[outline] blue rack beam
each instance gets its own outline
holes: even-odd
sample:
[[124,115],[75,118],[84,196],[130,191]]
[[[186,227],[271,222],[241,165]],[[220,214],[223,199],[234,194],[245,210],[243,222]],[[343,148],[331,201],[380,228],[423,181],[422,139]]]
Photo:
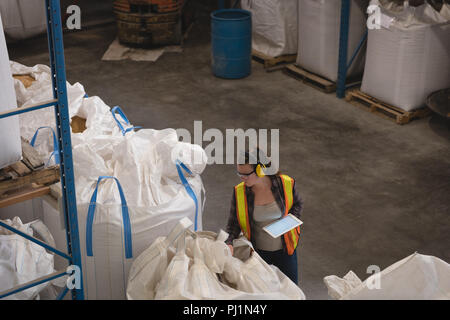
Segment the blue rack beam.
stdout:
[[56,300],[62,300],[66,295],[68,291],[68,287],[66,286],[65,286],[61,293],[57,296]]
[[354,60],[357,56],[362,47],[366,41],[368,36],[368,32],[367,29],[360,41],[351,58],[349,62],[346,70],[348,71],[353,63]]
[[24,284],[17,286],[6,291],[0,293],[0,299],[2,299],[6,297],[17,293],[39,285],[44,283],[66,275],[68,274],[64,271],[58,271],[51,274],[42,277]]
[[1,113],[0,114],[0,119],[16,115],[45,108],[52,106],[54,106],[57,104],[57,100],[51,100],[43,103],[37,104],[36,104],[26,107],[18,108],[5,111]]
[[0,227],[2,227],[11,231],[33,242],[58,255],[70,261],[72,260],[72,258],[66,254],[56,249],[37,239],[12,227],[5,223],[1,221],[0,222]]

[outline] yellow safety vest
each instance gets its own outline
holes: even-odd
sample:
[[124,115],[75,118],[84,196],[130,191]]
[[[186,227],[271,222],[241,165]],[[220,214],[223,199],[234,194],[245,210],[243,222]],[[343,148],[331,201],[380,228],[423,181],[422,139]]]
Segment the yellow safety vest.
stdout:
[[[247,199],[245,191],[245,183],[243,182],[235,186],[236,208],[237,216],[240,227],[245,237],[249,240],[251,239],[251,233],[249,220],[248,215],[248,210]],[[280,175],[283,185],[285,200],[285,209],[284,216],[286,216],[292,207],[293,203],[293,192],[294,180],[286,175]],[[293,254],[298,244],[300,231],[300,226],[288,232],[283,235],[284,240],[289,255]]]

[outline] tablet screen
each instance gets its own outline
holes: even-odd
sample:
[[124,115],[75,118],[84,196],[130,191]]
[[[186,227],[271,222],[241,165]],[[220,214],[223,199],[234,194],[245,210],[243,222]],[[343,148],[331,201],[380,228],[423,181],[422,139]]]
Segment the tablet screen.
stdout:
[[287,215],[287,216],[263,228],[265,231],[269,233],[272,237],[276,238],[280,236],[293,229],[302,224],[302,222],[290,214]]

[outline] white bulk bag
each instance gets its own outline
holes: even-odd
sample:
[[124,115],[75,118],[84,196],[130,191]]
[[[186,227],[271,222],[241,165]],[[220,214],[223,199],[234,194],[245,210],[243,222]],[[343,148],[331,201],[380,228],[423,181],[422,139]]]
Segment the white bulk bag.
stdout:
[[3,17],[3,23],[6,34],[11,38],[17,40],[25,39],[42,33],[46,31],[47,27],[45,7],[45,0],[0,0],[0,12]]
[[192,222],[187,218],[182,218],[166,237],[158,237],[149,248],[142,252],[133,262],[129,275],[127,287],[127,298],[130,300],[150,300],[154,299],[155,293],[155,288],[166,271],[168,264],[172,259],[174,255],[174,251],[171,244],[182,236],[187,229],[192,226]]
[[[53,259],[53,254],[47,253],[45,249],[29,240],[4,228],[0,227],[0,291],[4,291],[52,273],[54,272]],[[12,220],[2,220],[7,224],[24,233],[33,236],[33,224],[36,224],[38,233],[50,246],[55,244],[47,228],[39,221],[23,224],[20,218],[16,217]],[[35,298],[41,290],[45,288],[48,284],[47,282],[7,297],[5,299],[17,300],[31,299]]]
[[[332,81],[337,81],[338,68],[341,15],[341,1],[329,0],[299,0],[298,9],[298,49],[297,64],[309,71],[317,74]],[[352,0],[350,3],[350,16],[348,40],[348,55],[347,62],[350,62],[352,55],[358,46],[366,30],[366,17],[365,13],[368,5],[368,0]],[[365,49],[363,46],[347,72],[347,77],[357,76],[363,73]]]
[[351,271],[342,279],[335,276],[324,277],[324,281],[328,288],[330,296],[336,299],[349,300],[435,300],[439,299],[450,300],[450,264],[436,257],[414,253],[383,270],[381,273],[370,276],[367,280],[363,282]]
[[[258,299],[289,300],[304,300],[305,296],[301,289],[277,268],[276,266],[267,264],[253,249],[250,243],[244,237],[233,241],[233,247],[238,249],[232,258],[226,261],[223,274],[226,281],[234,288],[243,293],[249,294],[250,297],[253,296]],[[242,297],[238,299],[246,299],[245,295]]]
[[162,172],[163,176],[172,177],[177,177],[178,174],[174,160],[178,159],[184,163],[191,171],[197,174],[201,174],[205,169],[208,159],[205,151],[200,145],[183,142],[179,142],[175,131],[174,134],[175,140],[170,140],[166,139],[159,141],[156,145],[156,149],[159,155],[161,155],[161,161],[163,165]]
[[[0,119],[0,169],[8,166],[18,161],[22,158],[21,140],[20,137],[19,120],[18,116],[11,117]],[[9,63],[9,58],[1,22],[2,19],[0,15],[0,112],[17,108],[16,96],[14,89],[14,84]]]
[[241,0],[241,8],[252,12],[252,48],[262,53],[272,57],[288,54],[293,54],[297,53],[297,10],[298,0]]
[[[14,79],[14,84],[17,100],[18,107],[24,107],[44,102],[53,99],[51,76],[51,71],[49,67],[44,65],[39,64],[32,67],[28,67],[13,61],[9,61],[12,75],[28,75],[35,79],[29,87],[25,88],[24,84],[18,79]],[[54,108],[51,107],[25,113],[20,115],[20,133],[22,137],[30,142],[40,127],[48,127],[55,131],[55,115]],[[78,114],[84,99],[85,93],[84,87],[79,83],[72,84],[66,82],[69,106],[69,116],[72,117],[76,114]],[[35,143],[35,148],[48,163],[51,153],[55,151],[51,130],[45,130],[38,134]],[[51,163],[55,163],[52,159]]]
[[371,4],[378,5],[385,18],[381,21],[393,21],[390,23],[382,25],[380,29],[369,30],[366,64],[361,89],[364,92],[384,102],[408,111],[416,109],[424,105],[428,95],[435,91],[450,87],[450,18],[445,16],[445,10],[450,5],[445,5],[442,11],[444,15],[440,15],[428,3],[418,7],[404,7],[399,10],[391,10],[374,0]]
[[194,240],[191,235],[186,238],[186,249],[182,240],[177,242],[176,254],[169,264],[165,273],[156,289],[155,299],[177,299],[202,300],[207,299],[230,300],[304,300],[305,296],[300,288],[295,284],[275,266],[269,266],[254,250],[248,250],[250,256],[240,257],[244,260],[232,256],[225,242],[229,235],[222,231],[219,235],[212,236],[204,232],[196,233]]
[[176,247],[176,254],[171,260],[166,271],[157,285],[155,299],[176,300],[187,299],[191,300],[208,299],[226,299],[231,297],[233,290],[220,282],[215,273],[223,273],[225,259],[232,256],[224,241],[228,238],[228,234],[222,231],[219,236],[209,233],[197,233],[195,238],[183,236],[178,239]]
[[[286,276],[274,266],[269,266],[254,250],[250,256],[241,257],[244,261],[232,256],[228,247],[224,242],[228,236],[225,232],[221,231],[219,235],[211,232],[204,232],[188,233],[179,237],[174,249],[166,245],[173,242],[174,237],[169,235],[170,241],[165,240],[166,238],[159,239],[137,259],[133,265],[128,284],[127,295],[129,299],[189,299],[193,300],[202,299],[240,300],[245,299],[272,299],[305,299],[303,292]],[[244,244],[250,249],[251,243]],[[165,249],[166,253],[159,251]],[[161,243],[166,244],[163,248]],[[251,250],[246,250],[250,254]],[[234,274],[234,278],[229,275]]]
[[441,9],[440,13],[443,18],[447,20],[450,20],[450,4],[444,3]]
[[[82,256],[84,284],[87,299],[125,299],[126,285],[130,268],[134,258],[138,256],[159,237],[167,235],[181,219],[187,217],[195,222],[196,216],[196,206],[182,184],[175,184],[171,186],[174,196],[167,202],[154,206],[141,207],[127,204],[126,199],[133,191],[122,189],[118,179],[110,177],[102,177],[98,180],[108,179],[103,183],[96,185],[91,200],[86,203],[78,203],[77,209],[78,211]],[[187,180],[194,191],[199,202],[201,198],[202,183],[199,175]],[[199,204],[197,215],[197,224],[200,231],[201,229],[202,212]]]

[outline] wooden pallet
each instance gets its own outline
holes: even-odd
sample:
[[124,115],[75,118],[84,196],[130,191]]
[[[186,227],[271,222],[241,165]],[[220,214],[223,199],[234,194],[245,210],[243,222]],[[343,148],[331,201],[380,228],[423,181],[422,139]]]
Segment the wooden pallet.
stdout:
[[266,69],[285,64],[292,63],[296,61],[297,56],[296,54],[277,56],[279,57],[273,57],[266,55],[265,54],[255,50],[252,50],[252,58],[256,61],[262,63]]
[[356,106],[361,107],[371,112],[383,117],[393,120],[398,124],[402,125],[410,122],[415,119],[423,118],[429,116],[431,113],[430,109],[426,107],[419,109],[411,111],[406,111],[402,109],[388,104],[368,95],[357,89],[346,92],[346,100]]
[[38,153],[30,146],[28,142],[22,139],[22,143],[23,159],[7,167],[0,170],[0,208],[37,197],[50,192],[50,190],[47,186],[60,181],[60,176],[59,165],[51,166],[44,169],[44,163]]
[[294,78],[323,92],[327,93],[331,93],[336,91],[336,83],[321,77],[304,69],[297,65],[292,64],[287,66],[283,69],[284,73]]

